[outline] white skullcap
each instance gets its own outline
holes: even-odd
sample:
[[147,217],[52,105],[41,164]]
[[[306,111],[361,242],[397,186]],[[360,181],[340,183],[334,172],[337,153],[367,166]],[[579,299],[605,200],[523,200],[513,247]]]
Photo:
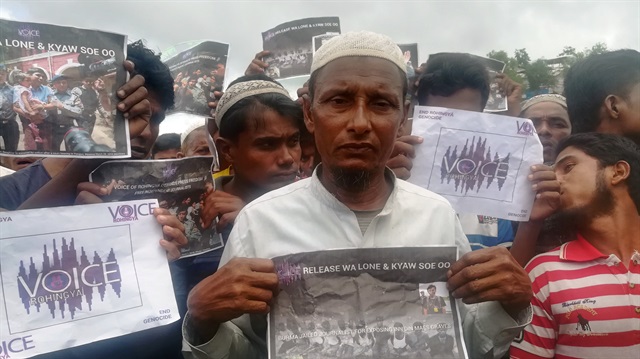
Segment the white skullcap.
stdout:
[[311,69],[312,73],[334,60],[345,57],[352,57],[356,56],[367,57],[375,57],[388,60],[396,65],[406,74],[406,62],[403,54],[399,47],[387,36],[367,31],[360,31],[358,32],[350,32],[331,38],[320,47],[314,54]]
[[273,93],[281,94],[290,99],[289,93],[279,84],[274,82],[262,80],[254,80],[234,84],[228,88],[220,99],[216,108],[215,117],[216,124],[219,129],[223,117],[228,110],[234,105],[241,100],[248,97],[260,94]]
[[546,102],[550,102],[555,103],[559,105],[565,109],[567,109],[566,99],[564,96],[557,94],[542,94],[533,97],[526,101],[522,106],[520,114],[524,113],[527,109],[539,103]]

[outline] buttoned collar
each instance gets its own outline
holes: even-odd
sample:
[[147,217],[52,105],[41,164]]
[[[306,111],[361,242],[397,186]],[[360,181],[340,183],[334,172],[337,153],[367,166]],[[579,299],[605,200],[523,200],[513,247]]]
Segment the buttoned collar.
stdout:
[[586,240],[582,235],[578,234],[576,240],[564,244],[561,247],[560,259],[563,260],[577,262],[584,262],[591,261],[602,258],[608,258],[609,256],[602,253]]

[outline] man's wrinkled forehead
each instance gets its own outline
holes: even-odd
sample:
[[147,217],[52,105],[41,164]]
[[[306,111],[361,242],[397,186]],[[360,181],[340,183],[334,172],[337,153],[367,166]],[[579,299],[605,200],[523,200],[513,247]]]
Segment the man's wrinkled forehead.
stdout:
[[[329,63],[317,71],[316,76],[316,87],[328,86],[332,89],[354,90],[364,84],[379,91],[402,95],[403,87],[406,80],[403,74],[397,68],[394,64],[386,60],[374,57],[345,57],[335,60]],[[390,82],[389,77],[396,77],[397,81]],[[374,69],[365,65],[375,65]],[[352,67],[355,71],[347,71]]]

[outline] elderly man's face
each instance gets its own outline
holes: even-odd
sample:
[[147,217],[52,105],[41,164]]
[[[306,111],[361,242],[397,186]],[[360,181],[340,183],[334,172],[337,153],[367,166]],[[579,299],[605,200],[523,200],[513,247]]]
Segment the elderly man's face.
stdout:
[[5,70],[0,70],[0,83],[2,83],[6,82],[7,78],[7,71]]
[[334,60],[321,69],[316,79],[313,98],[305,103],[305,120],[310,131],[315,134],[316,145],[324,166],[335,176],[339,173],[375,172],[383,169],[391,153],[400,126],[406,116],[406,110],[404,106],[403,89],[405,78],[397,66],[387,60],[369,57],[348,57]]

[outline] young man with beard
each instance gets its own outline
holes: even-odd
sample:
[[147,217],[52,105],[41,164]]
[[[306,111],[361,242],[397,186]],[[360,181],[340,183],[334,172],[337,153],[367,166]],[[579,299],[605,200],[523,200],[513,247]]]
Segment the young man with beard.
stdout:
[[[397,179],[386,166],[408,109],[404,104],[407,92],[406,65],[402,52],[389,37],[368,32],[337,35],[315,53],[309,84],[309,99],[303,103],[306,127],[314,134],[322,163],[309,178],[270,192],[247,205],[238,216],[225,247],[219,270],[197,285],[190,293],[183,332],[188,346],[187,358],[257,358],[266,356],[266,318],[272,298],[277,294],[278,279],[272,257],[306,251],[367,247],[372,248],[435,245],[457,245],[462,257],[450,267],[448,285],[462,311],[464,333],[471,357],[500,357],[531,317],[531,288],[525,272],[504,248],[490,248],[472,252],[453,210],[445,199],[426,190]],[[278,136],[279,143],[284,142],[287,136]]]
[[534,295],[532,301],[534,316],[532,323],[525,328],[523,340],[514,342],[511,351],[511,358],[636,358],[640,352],[640,226],[640,148],[627,138],[608,134],[586,133],[571,136],[559,145],[555,169],[560,186],[560,209],[565,223],[576,231],[577,239],[533,259],[526,268],[533,283]]

